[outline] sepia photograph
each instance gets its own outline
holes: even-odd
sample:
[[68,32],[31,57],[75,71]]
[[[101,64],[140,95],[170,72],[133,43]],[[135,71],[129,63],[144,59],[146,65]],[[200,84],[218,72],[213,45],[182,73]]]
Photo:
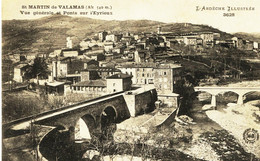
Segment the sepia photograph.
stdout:
[[2,84],[2,142],[1,160],[6,161],[260,161],[260,20],[260,1],[254,0],[159,0],[40,0],[2,0],[2,18],[1,22],[2,36],[1,58],[2,68],[1,72]]

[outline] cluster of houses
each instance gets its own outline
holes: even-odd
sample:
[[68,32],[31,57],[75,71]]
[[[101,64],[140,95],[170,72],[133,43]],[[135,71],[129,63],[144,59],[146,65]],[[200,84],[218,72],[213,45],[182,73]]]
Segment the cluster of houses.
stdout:
[[[72,39],[68,36],[66,44],[66,48],[58,49],[46,55],[37,55],[46,59],[50,73],[48,78],[39,80],[34,80],[35,83],[45,86],[48,93],[55,93],[64,95],[79,94],[92,97],[101,96],[110,93],[127,90],[136,87],[151,87],[156,88],[159,98],[164,101],[172,102],[176,101],[178,95],[173,92],[173,86],[177,81],[182,79],[182,66],[165,61],[170,55],[173,50],[170,50],[177,44],[184,44],[188,46],[199,47],[211,47],[217,44],[227,44],[230,46],[245,50],[252,50],[258,46],[254,44],[250,45],[243,40],[235,37],[230,40],[221,41],[219,33],[206,32],[196,33],[191,33],[175,35],[172,33],[161,32],[161,27],[158,27],[157,33],[145,33],[133,34],[128,32],[124,33],[119,33],[103,31],[90,38],[87,38],[80,42],[77,47],[73,47]],[[24,76],[32,62],[32,60],[38,56],[32,57],[20,55],[18,61],[28,63],[21,63],[14,67],[14,76],[13,80],[16,82],[25,82]]]
[[[92,98],[115,92],[124,91],[135,88],[156,88],[158,93],[158,97],[171,104],[176,103],[178,95],[172,92],[175,82],[182,79],[182,68],[180,65],[166,62],[157,62],[153,55],[155,51],[160,52],[164,51],[166,48],[164,40],[159,35],[148,33],[143,33],[139,35],[134,35],[129,33],[119,34],[114,34],[103,31],[96,36],[90,39],[88,38],[79,43],[80,48],[73,48],[72,42],[71,38],[67,38],[66,48],[62,49],[58,49],[49,54],[45,57],[50,73],[47,79],[33,79],[34,83],[45,86],[46,92],[50,94],[69,95],[83,95]],[[24,76],[31,64],[29,63],[22,63],[14,67],[14,76],[13,80],[17,82],[24,82],[25,80]]]
[[220,46],[230,48],[236,48],[240,50],[251,51],[256,50],[254,51],[259,51],[259,46],[258,42],[251,41],[247,40],[243,40],[242,38],[237,37],[233,37],[230,39],[223,39],[220,34],[221,33],[206,32],[186,33],[182,34],[178,34],[166,32],[161,32],[159,27],[158,32],[163,38],[167,44],[167,46],[171,48],[175,46],[177,44],[183,44],[196,49],[201,48],[207,47]]

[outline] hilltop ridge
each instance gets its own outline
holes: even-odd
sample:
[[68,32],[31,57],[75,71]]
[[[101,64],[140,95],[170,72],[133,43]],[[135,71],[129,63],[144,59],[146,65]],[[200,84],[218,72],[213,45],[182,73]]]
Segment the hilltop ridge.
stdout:
[[[103,20],[95,19],[84,17],[73,17],[62,15],[53,15],[33,20],[2,20],[3,38],[3,55],[10,53],[16,53],[21,52],[29,53],[36,49],[40,53],[48,53],[56,49],[64,47],[66,42],[66,37],[71,37],[73,41],[73,44],[77,44],[83,39],[89,36],[91,36],[100,31],[107,30],[105,31],[128,32],[126,31],[135,33],[140,32],[156,32],[158,26],[162,26],[162,31],[167,32],[183,33],[198,32],[217,32],[221,34],[221,37],[227,38],[231,38],[232,35],[221,31],[217,29],[207,25],[202,25],[187,23],[165,23],[156,21],[148,20],[125,20],[121,21],[117,20]],[[26,51],[20,50],[26,47]]]

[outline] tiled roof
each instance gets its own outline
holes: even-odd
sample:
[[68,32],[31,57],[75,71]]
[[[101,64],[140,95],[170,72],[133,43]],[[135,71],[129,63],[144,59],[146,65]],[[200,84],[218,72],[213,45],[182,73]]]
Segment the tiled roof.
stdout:
[[118,68],[122,67],[120,68],[178,68],[182,67],[178,64],[168,63],[162,64],[150,62],[146,62],[148,63],[136,64],[121,64],[121,66],[119,67]]
[[178,68],[182,67],[182,66],[178,64],[168,63],[164,63],[166,64],[161,64],[157,67],[160,68],[165,68],[163,69],[168,68]]
[[20,64],[16,66],[15,67],[15,68],[19,68],[20,69],[25,67],[29,65],[27,64]]
[[120,72],[120,70],[115,68],[103,67],[88,67],[90,68],[83,70],[86,71],[90,71],[105,72]]
[[107,77],[107,79],[118,79],[131,78],[132,76],[127,74],[119,73],[121,74],[117,74]]
[[60,86],[65,84],[65,82],[60,82],[57,81],[53,82],[47,82],[48,87],[49,86],[51,86],[55,87]]
[[77,86],[92,87],[106,87],[106,81],[101,79],[99,80],[92,80],[79,82],[71,86]]
[[69,54],[78,54],[78,51],[62,51],[64,55]]
[[158,64],[154,63],[150,62],[152,63],[147,62],[147,63],[138,64],[134,63],[135,64],[131,63],[132,64],[127,63],[121,64],[122,65],[118,68],[122,67],[123,68],[154,68],[158,66]]

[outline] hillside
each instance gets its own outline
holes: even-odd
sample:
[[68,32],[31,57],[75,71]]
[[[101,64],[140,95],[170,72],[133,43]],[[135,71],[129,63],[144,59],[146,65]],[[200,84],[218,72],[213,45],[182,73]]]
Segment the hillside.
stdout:
[[171,23],[167,24],[160,22],[148,20],[132,20],[120,21],[112,20],[114,21],[99,20],[88,18],[80,18],[72,17],[61,15],[53,15],[42,18],[34,20],[7,20],[2,22],[3,36],[3,54],[14,53],[29,53],[33,52],[44,53],[48,53],[56,49],[60,48],[65,47],[66,37],[70,36],[73,40],[73,44],[76,45],[83,39],[100,31],[107,30],[107,31],[138,32],[155,32],[159,24],[162,28],[162,31],[167,32],[183,33],[192,32],[197,32],[206,31],[217,32],[221,33],[221,37],[228,38],[232,35],[219,31],[219,30],[206,25],[201,25],[178,23]]
[[171,23],[167,24],[161,25],[162,26],[162,30],[166,32],[173,32],[178,34],[180,33],[201,32],[207,32],[220,33],[221,37],[224,39],[228,39],[233,37],[233,35],[227,33],[219,30],[210,26],[206,25],[193,24],[189,23]]
[[234,33],[233,35],[241,38],[246,40],[255,41],[259,43],[260,43],[260,33],[251,33],[237,32],[239,33]]

